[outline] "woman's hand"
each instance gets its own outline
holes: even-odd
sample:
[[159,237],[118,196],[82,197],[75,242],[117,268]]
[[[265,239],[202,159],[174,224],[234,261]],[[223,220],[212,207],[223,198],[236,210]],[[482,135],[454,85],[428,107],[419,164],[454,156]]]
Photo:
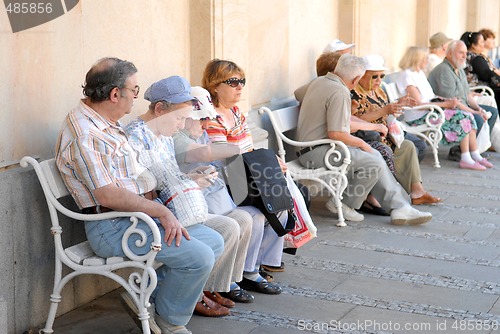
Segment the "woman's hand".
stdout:
[[374,130],[378,132],[383,136],[387,136],[388,130],[388,129],[385,125],[380,123],[381,124],[376,124],[376,130]]
[[460,102],[459,102],[458,98],[454,97],[454,98],[447,99],[443,102],[441,102],[441,106],[448,109],[456,109],[458,106]]
[[417,106],[417,101],[411,97],[407,95],[405,95],[398,100],[398,104],[402,106],[406,106],[411,107]]
[[217,173],[216,171],[208,174],[198,173],[188,173],[187,175],[194,181],[195,181],[200,188],[206,188],[214,184],[214,180],[218,178],[218,171]]
[[402,113],[402,109],[403,105],[398,103],[390,103],[382,108],[387,115],[393,114],[395,117],[399,117]]
[[484,121],[488,120],[491,116],[491,113],[490,113],[485,110],[481,108],[478,110],[478,114],[482,117]]

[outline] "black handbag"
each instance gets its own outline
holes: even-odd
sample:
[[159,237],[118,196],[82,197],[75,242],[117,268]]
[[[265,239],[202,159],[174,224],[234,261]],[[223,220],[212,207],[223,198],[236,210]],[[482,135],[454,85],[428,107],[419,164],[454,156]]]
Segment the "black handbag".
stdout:
[[370,130],[359,130],[351,134],[353,135],[365,141],[365,142],[376,141],[381,141],[381,136],[379,132]]
[[[295,226],[296,217],[293,211],[293,201],[287,186],[287,183],[275,154],[272,150],[266,149],[257,149],[238,156],[229,163],[226,168],[228,185],[234,202],[238,205],[243,206],[253,206],[259,209],[265,216],[278,236],[282,236],[292,231]],[[287,226],[283,227],[277,216],[277,212],[288,211]]]

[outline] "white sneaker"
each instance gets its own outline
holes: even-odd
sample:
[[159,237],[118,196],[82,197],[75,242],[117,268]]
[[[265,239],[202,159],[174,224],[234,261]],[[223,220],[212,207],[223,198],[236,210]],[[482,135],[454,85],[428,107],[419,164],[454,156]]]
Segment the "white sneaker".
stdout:
[[408,205],[402,208],[392,210],[391,215],[391,223],[397,225],[407,225],[405,224],[413,225],[422,224],[427,222],[432,219],[432,214],[428,212],[422,212]]
[[[342,203],[342,212],[345,220],[356,222],[360,222],[364,220],[364,216],[353,209]],[[333,213],[338,215],[338,211],[334,201],[331,198],[326,204],[326,208]]]
[[185,326],[179,326],[171,324],[162,318],[157,314],[155,314],[155,318],[157,323],[160,327],[162,331],[163,334],[192,334],[192,332],[188,330]]
[[[124,291],[121,295],[122,301],[126,304],[127,308],[126,309],[129,314],[140,329],[142,329],[142,325],[138,318],[138,314],[139,312],[137,307],[134,301],[128,292]],[[156,334],[162,334],[162,331],[155,321],[155,315],[156,313],[155,308],[155,304],[151,303],[147,310],[150,316],[148,320],[150,328],[151,333]]]

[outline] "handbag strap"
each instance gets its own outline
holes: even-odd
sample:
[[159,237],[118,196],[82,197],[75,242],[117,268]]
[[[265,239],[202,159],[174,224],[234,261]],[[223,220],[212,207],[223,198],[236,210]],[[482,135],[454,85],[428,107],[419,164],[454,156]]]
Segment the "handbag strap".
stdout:
[[270,213],[266,211],[268,210],[261,210],[261,211],[264,215],[271,226],[278,236],[281,237],[287,234],[291,231],[292,231],[295,226],[296,222],[296,217],[294,212],[292,208],[291,210],[287,210],[288,214],[287,222],[286,223],[285,227],[283,227],[283,226],[275,213]]

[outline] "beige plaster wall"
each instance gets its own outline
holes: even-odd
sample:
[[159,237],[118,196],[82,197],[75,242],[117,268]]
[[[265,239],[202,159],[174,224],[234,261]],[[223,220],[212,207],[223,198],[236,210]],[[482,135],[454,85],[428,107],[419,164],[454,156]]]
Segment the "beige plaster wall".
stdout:
[[263,104],[267,102],[289,98],[295,89],[315,76],[315,62],[326,44],[337,36],[337,1],[321,0],[314,1],[314,6],[307,0],[286,1],[276,0],[257,0],[249,2],[249,13],[252,13],[249,22],[249,66],[247,76],[251,77],[250,101],[252,106]]
[[[95,61],[104,56],[114,56],[134,62],[139,70],[139,83],[143,90],[153,82],[167,76],[176,74],[188,77],[190,72],[189,49],[189,4],[186,0],[149,0],[145,2],[132,0],[84,0],[66,14],[43,25],[13,35],[5,11],[0,10],[0,71],[4,81],[0,88],[0,167],[27,154],[45,158],[54,154],[53,148],[60,125],[65,115],[81,97],[81,86],[86,72]],[[135,115],[147,108],[146,101],[138,98],[134,111]]]

